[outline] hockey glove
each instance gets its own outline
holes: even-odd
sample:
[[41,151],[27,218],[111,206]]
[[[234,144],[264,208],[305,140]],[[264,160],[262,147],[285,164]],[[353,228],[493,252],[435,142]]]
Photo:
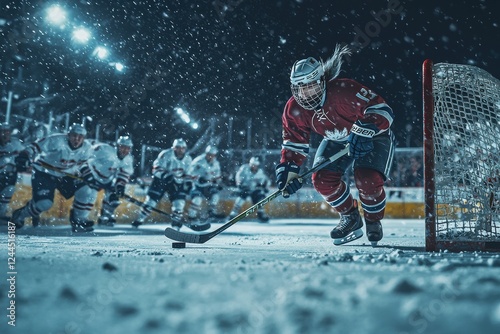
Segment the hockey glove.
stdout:
[[80,168],[79,172],[81,177],[86,184],[91,188],[98,190],[102,188],[102,186],[94,177],[88,165],[84,165]]
[[119,197],[123,197],[125,193],[125,184],[121,182],[117,182],[119,183],[116,183],[114,189],[114,193]]
[[172,182],[173,178],[173,175],[169,172],[163,172],[160,177],[160,179],[167,183],[168,183]]
[[193,187],[193,182],[191,181],[185,181],[182,188],[184,193],[188,194],[192,189]]
[[288,198],[292,194],[298,191],[302,186],[302,180],[298,178],[298,174],[300,170],[299,166],[293,162],[285,162],[277,165],[276,168],[276,179],[277,185],[279,190],[282,190],[283,197]]
[[349,144],[350,155],[355,159],[361,158],[372,151],[374,147],[372,139],[374,135],[378,133],[379,131],[375,124],[369,123],[363,123],[357,120],[353,125],[349,136],[347,140]]
[[30,163],[30,161],[28,153],[25,151],[21,151],[18,156],[15,157],[15,162],[17,171],[20,172],[24,172],[28,170]]

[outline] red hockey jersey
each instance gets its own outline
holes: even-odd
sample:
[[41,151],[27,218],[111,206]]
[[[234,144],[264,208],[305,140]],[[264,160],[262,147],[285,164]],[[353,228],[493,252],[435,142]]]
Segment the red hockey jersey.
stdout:
[[364,123],[374,123],[381,133],[388,130],[392,123],[394,117],[392,109],[387,105],[384,99],[363,85],[351,79],[333,79],[327,83],[327,93],[324,105],[320,111],[307,110],[303,108],[291,97],[286,104],[282,118],[283,128],[283,142],[280,162],[293,161],[300,166],[309,153],[309,145],[311,133],[316,133],[331,141],[346,141],[352,126],[358,120]]

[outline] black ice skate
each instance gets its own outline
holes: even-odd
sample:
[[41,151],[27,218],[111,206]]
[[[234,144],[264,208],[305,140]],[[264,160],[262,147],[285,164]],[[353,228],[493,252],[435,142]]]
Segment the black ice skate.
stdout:
[[367,237],[373,247],[377,246],[378,241],[382,240],[383,234],[383,230],[380,221],[371,222],[367,221],[366,222],[366,231]]
[[226,219],[226,215],[222,213],[218,213],[213,210],[209,210],[208,213],[208,217],[214,220]]
[[259,223],[268,223],[270,219],[270,217],[264,212],[257,212],[258,219]]
[[22,210],[25,209],[25,206],[22,207],[17,209],[13,211],[12,217],[12,221],[15,225],[17,229],[20,228],[21,228],[24,226],[24,222],[25,218],[22,218]]
[[352,211],[348,214],[342,215],[339,223],[330,233],[332,239],[335,245],[342,245],[360,238],[363,234],[362,228],[363,226],[363,222],[358,210],[357,201],[354,201],[354,207]]
[[204,231],[210,228],[211,226],[210,222],[208,221],[202,221],[195,218],[190,218],[189,221],[184,224],[186,226],[194,231]]
[[98,225],[101,226],[113,227],[115,225],[116,221],[113,217],[105,215],[101,215],[98,219]]
[[143,222],[138,220],[136,220],[131,223],[132,227],[137,228],[141,225],[143,224]]
[[84,232],[91,232],[95,229],[93,229],[94,222],[91,220],[79,218],[74,217],[74,214],[72,209],[70,212],[70,222],[72,227],[72,231],[75,233]]

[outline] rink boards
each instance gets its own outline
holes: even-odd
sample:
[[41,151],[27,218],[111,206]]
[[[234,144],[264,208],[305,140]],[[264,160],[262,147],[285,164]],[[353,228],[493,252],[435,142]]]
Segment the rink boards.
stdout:
[[[330,207],[323,201],[322,197],[311,188],[303,188],[297,193],[287,199],[279,197],[265,206],[266,212],[273,218],[319,218],[338,217],[336,213],[332,212]],[[424,217],[424,209],[423,188],[386,188],[387,197],[386,218],[415,218],[419,219]],[[16,191],[11,202],[11,209],[15,209],[25,204],[31,198],[30,175],[23,174],[16,187]],[[54,204],[50,210],[43,214],[42,218],[46,217],[67,218],[73,199],[66,200],[56,192]],[[139,207],[123,199],[121,205],[117,208],[118,223],[128,223],[134,220],[139,214]],[[221,193],[221,210],[226,214],[230,213],[236,194],[235,188],[228,188]],[[147,190],[131,183],[126,190],[127,194],[143,201]],[[95,219],[101,207],[102,195],[101,190],[90,218]],[[169,221],[164,215],[153,212],[150,218],[151,221]],[[170,212],[170,205],[165,197],[157,208],[166,212]],[[357,189],[353,188],[351,190],[354,197],[357,198]],[[242,209],[248,208],[252,204],[248,201]]]

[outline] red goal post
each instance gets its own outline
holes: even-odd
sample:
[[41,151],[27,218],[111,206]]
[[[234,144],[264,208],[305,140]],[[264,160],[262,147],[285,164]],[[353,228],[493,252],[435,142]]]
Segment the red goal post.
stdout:
[[500,251],[500,81],[476,66],[441,63],[435,64],[429,59],[424,61],[423,68],[424,179],[425,207],[426,251],[448,250],[453,251]]

